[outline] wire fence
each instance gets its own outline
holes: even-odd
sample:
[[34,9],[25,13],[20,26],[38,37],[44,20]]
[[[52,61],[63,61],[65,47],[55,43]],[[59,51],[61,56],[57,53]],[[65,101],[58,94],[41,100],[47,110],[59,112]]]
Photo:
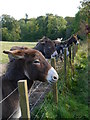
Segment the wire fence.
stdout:
[[[61,71],[61,70],[63,66],[64,70],[63,72],[62,70],[62,73],[60,74],[62,77],[63,73],[64,72],[64,76],[65,74],[66,76],[64,79],[64,81],[62,81],[62,86],[61,84],[62,89],[61,92],[65,91],[63,92],[69,96],[73,95],[72,94],[69,90],[68,85],[67,87],[68,82],[67,84],[68,70],[68,68],[71,68],[71,71],[73,76],[75,74],[73,72],[75,71],[72,71],[72,67],[69,65],[71,64],[72,66],[72,60],[74,62],[72,59],[74,59],[76,53],[74,52],[76,51],[72,52],[73,55],[72,56],[73,57],[71,60],[71,56],[70,57],[65,55],[64,53],[64,57],[67,57],[65,58],[64,58],[64,62],[65,62],[67,63],[62,63],[61,67],[60,64],[62,62],[59,61],[58,63],[57,61],[56,70]],[[32,109],[36,108],[34,107],[38,105],[37,104],[41,98],[41,96],[44,94],[42,94],[39,99],[38,99],[34,105],[31,110],[31,113],[33,117],[33,120],[37,120],[38,119],[43,120],[45,116],[45,112],[42,112],[42,114],[41,114],[39,118],[39,116],[40,112],[41,113],[42,109],[45,104],[46,101],[43,102],[36,113],[33,114]],[[76,50],[77,49],[72,49],[72,50]],[[71,51],[71,47],[70,49]],[[71,52],[70,50],[70,54]]]
[[[7,101],[7,97],[8,98],[18,90],[18,87],[16,88],[9,94],[2,100],[0,102],[1,105],[6,99]],[[16,113],[18,109],[16,109],[8,118],[7,120],[8,120]]]
[[[34,82],[34,83],[31,89],[31,93],[29,93],[29,101],[32,99],[32,102],[34,99],[33,105],[30,101],[30,111],[31,115],[33,115],[33,120],[37,119],[38,114],[39,114],[43,107],[45,103],[44,98],[45,98],[45,94],[46,94],[52,90],[52,86],[51,85],[47,85],[47,83],[45,86],[45,83],[43,87],[43,82]],[[1,101],[0,100],[0,104],[4,102],[4,101],[18,90],[18,87],[15,89]],[[38,105],[40,105],[40,101],[44,101],[42,105],[40,107],[37,113],[35,114],[34,115],[33,112],[34,108]],[[68,91],[68,87],[64,85],[62,85],[63,89],[67,89],[66,90],[65,92],[69,95],[71,95]],[[9,117],[7,120],[9,120],[11,117],[12,119],[12,117],[18,110],[17,108]],[[67,67],[67,64],[65,63],[66,64],[63,63],[65,70],[64,68],[65,72],[65,76],[68,76],[67,75],[66,71]],[[64,62],[68,62],[69,63],[70,62],[71,64],[71,58],[69,58],[70,61],[65,60],[67,59],[65,53],[64,55],[65,57]],[[36,98],[36,102],[34,97],[33,100],[32,97],[33,95],[35,98],[35,94],[36,94],[39,93],[41,94],[37,95],[40,97]],[[61,66],[57,65],[56,66],[56,70],[57,68],[59,72],[62,68]],[[44,114],[45,114],[44,112],[41,116],[40,120],[42,120],[44,118]],[[72,54],[74,54],[73,56],[75,56],[75,51],[74,53],[73,51]],[[65,77],[65,81],[62,82],[66,82],[66,77]],[[43,89],[43,93],[41,88],[41,86]]]
[[18,87],[15,89],[9,94],[2,100],[0,101],[0,105],[2,103],[9,97],[15,92],[16,92],[17,89],[18,91]]

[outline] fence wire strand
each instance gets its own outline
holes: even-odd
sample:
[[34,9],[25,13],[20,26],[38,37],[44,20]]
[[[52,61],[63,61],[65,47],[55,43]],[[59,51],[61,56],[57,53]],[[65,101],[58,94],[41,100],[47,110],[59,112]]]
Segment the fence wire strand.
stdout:
[[0,102],[1,104],[3,102],[10,96],[18,89],[18,87],[15,89],[8,95],[2,100]]
[[[32,115],[34,116],[33,120],[37,119],[37,115],[39,114],[43,107],[46,102],[45,100],[41,105],[37,113],[34,115],[32,111]],[[43,117],[45,113],[43,114],[42,115],[40,119],[41,120]],[[52,100],[51,98],[50,102],[50,104]],[[51,88],[51,90],[49,92],[53,90]],[[51,86],[50,84],[49,86]],[[44,91],[44,93],[45,93],[45,92]]]
[[45,100],[36,114],[33,120],[35,120],[35,119],[41,110],[45,103]]
[[42,83],[41,81],[31,93],[29,96],[31,96],[37,89]]
[[48,89],[50,85],[48,85],[44,92],[44,94],[43,92],[40,96],[31,109],[31,111],[32,111],[41,98],[45,93],[47,89]]
[[18,107],[9,117],[7,120],[8,120],[18,111]]

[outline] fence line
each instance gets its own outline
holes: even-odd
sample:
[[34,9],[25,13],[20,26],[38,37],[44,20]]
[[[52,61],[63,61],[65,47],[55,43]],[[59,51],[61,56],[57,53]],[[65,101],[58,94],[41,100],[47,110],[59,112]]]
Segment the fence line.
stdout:
[[[71,56],[71,51],[70,54],[70,58],[69,56],[70,62],[72,68],[74,63],[74,58],[77,50],[76,49],[74,44],[73,46],[73,47],[72,51],[73,49],[72,53],[72,57]],[[48,85],[45,90],[40,96],[31,109],[31,113],[32,111],[42,97],[43,96],[50,85]],[[2,100],[0,102],[1,103],[7,99],[9,97],[17,90],[18,90],[18,87],[15,89],[8,95]],[[43,82],[40,82],[31,93],[30,96],[33,94],[42,83]],[[17,108],[9,117],[7,120],[9,120],[18,110]],[[37,114],[36,113],[34,120],[36,117],[36,115],[38,115],[38,114],[42,108],[45,103],[46,102],[44,102],[37,113]],[[64,61],[65,62],[64,64],[65,74],[67,72],[66,69],[66,59],[68,58],[65,58]],[[57,98],[55,98],[56,100],[56,104],[58,101],[58,97],[57,93],[58,92],[54,93],[57,95],[53,95]],[[56,66],[55,65],[53,66],[52,62],[51,64],[56,70]],[[43,113],[40,120],[42,119],[45,113]],[[66,88],[68,91],[68,87],[64,86],[62,87]],[[57,88],[58,87],[53,88],[56,89],[56,92],[57,90]],[[56,87],[57,82],[55,85]],[[27,117],[30,118],[30,116]],[[74,75],[74,70],[73,73]],[[68,93],[67,90],[66,92]],[[72,59],[71,61],[71,57]],[[56,64],[55,62],[54,64]],[[70,49],[71,49],[71,48],[70,47]],[[66,49],[65,50],[66,52]],[[66,54],[65,55],[66,57]],[[66,74],[65,75],[66,77]],[[26,89],[26,91],[27,91],[27,90]],[[21,96],[21,93],[20,94]],[[25,94],[26,94],[26,93],[25,92]],[[24,105],[25,105],[25,104],[24,103]],[[29,114],[29,113],[28,112],[28,114]]]

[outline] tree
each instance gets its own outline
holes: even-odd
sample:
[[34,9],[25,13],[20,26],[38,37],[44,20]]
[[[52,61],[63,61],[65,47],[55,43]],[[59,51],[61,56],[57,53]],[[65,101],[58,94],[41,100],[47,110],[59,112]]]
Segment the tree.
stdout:
[[2,15],[2,20],[1,18],[2,26],[2,40],[8,41],[6,40],[12,41],[16,41],[20,40],[20,27],[18,21],[14,19],[15,18],[8,16],[10,15]]
[[47,34],[46,35],[52,39],[55,39],[59,37],[62,38],[60,37],[64,37],[64,32],[66,28],[66,23],[67,23],[65,19],[62,17],[55,15],[55,16],[52,14],[47,14],[48,19],[47,26]]
[[66,35],[65,39],[69,38],[74,32],[73,25],[73,23],[75,19],[76,18],[72,17],[66,16],[68,17],[65,17],[66,22],[67,20],[66,31]]
[[83,0],[81,3],[81,7],[79,7],[79,11],[76,13],[74,22],[73,23],[73,33],[76,33],[80,35],[82,39],[85,39],[86,38],[86,34],[85,30],[87,22],[88,21],[90,16],[89,15],[90,1],[88,0]]

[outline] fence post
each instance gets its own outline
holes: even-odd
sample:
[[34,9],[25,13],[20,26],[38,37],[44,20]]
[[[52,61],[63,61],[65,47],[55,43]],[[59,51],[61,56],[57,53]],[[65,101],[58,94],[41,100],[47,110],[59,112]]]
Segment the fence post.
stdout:
[[76,54],[78,51],[78,45],[76,45]]
[[[57,105],[58,101],[58,95],[57,86],[57,82],[53,84],[53,95],[54,101]],[[53,59],[52,57],[51,62],[52,68],[53,66],[55,70],[56,68],[56,61],[54,57]]]
[[21,113],[23,119],[27,118],[25,119],[30,120],[30,112],[29,105],[28,94],[27,81],[25,80],[22,80],[18,81],[18,88],[20,96],[19,94],[20,101]]
[[75,51],[75,44],[73,42],[72,51],[72,74],[74,78],[74,63]]
[[71,46],[69,46],[69,60],[71,66]]
[[[88,47],[88,91],[90,91],[90,33],[87,34]],[[90,107],[90,98],[89,100],[90,93],[88,96],[88,106]],[[90,112],[90,108],[89,110],[89,112]],[[89,113],[89,118],[90,116],[90,115]]]
[[64,79],[66,83],[67,76],[66,65],[66,56],[67,58],[66,51],[66,47],[64,50],[64,70],[65,78]]
[[72,51],[72,62],[74,62],[75,52],[75,44],[73,42]]

